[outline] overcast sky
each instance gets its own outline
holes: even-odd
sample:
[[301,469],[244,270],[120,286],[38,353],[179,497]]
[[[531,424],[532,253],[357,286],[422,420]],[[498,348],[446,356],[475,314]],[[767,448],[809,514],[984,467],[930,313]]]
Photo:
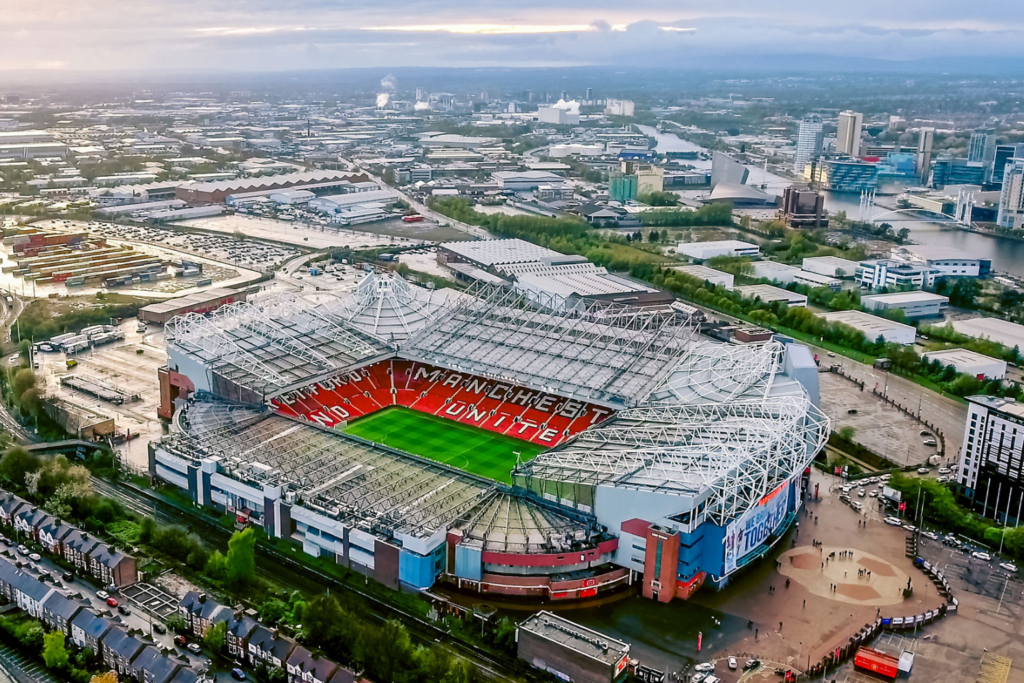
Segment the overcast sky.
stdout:
[[700,0],[501,0],[203,0],[1,0],[0,5],[0,69],[63,69],[67,70],[160,69],[277,70],[389,66],[547,66],[621,64],[684,67],[693,56],[727,55],[789,55],[801,53],[903,60],[963,56],[1024,57],[1024,0],[859,0]]

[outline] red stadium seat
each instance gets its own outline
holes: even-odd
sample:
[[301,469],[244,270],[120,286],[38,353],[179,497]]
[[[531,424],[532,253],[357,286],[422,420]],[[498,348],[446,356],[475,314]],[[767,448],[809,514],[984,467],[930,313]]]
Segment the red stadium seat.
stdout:
[[416,362],[396,359],[379,363],[316,384],[272,400],[277,411],[284,415],[295,416],[329,426],[374,412],[390,405],[399,405],[542,445],[552,447],[609,416],[608,410],[584,403],[575,418],[559,414],[568,401],[535,391]]

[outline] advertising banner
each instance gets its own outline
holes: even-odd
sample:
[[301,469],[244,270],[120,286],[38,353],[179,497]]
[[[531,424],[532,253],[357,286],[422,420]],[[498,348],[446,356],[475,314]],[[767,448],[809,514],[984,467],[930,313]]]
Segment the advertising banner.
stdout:
[[724,570],[726,574],[735,570],[740,559],[759,547],[779,526],[784,520],[788,510],[789,490],[791,482],[786,482],[763,498],[756,506],[749,510],[741,517],[728,525],[724,539],[725,553],[725,565]]

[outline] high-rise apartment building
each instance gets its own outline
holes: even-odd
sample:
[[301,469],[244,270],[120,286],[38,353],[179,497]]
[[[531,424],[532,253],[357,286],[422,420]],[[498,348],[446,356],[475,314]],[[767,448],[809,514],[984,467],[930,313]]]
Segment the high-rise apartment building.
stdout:
[[971,508],[1003,523],[1011,519],[1016,523],[1021,517],[1024,506],[1024,478],[1022,474],[1022,451],[1024,447],[1024,405],[1011,399],[986,396],[970,396],[968,400],[968,413],[957,476],[962,495],[971,501]]
[[863,114],[847,110],[839,114],[836,141],[836,153],[856,156],[860,156],[861,141],[863,125]]
[[1024,228],[1024,158],[1017,158],[1010,161],[1005,167],[1002,179],[1002,185],[998,210],[997,221],[999,226],[1009,228]]
[[921,184],[927,184],[931,169],[932,153],[935,129],[933,128],[920,128],[917,155],[917,170]]
[[802,175],[806,164],[816,158],[821,152],[823,133],[823,126],[821,117],[813,114],[804,117],[800,124],[799,129],[794,160],[794,172]]
[[975,162],[980,162],[986,165],[991,165],[994,161],[996,142],[995,129],[977,129],[971,136],[969,146],[968,157],[968,161]]
[[1024,143],[1017,143],[1013,144],[1005,144],[997,145],[995,149],[991,181],[994,184],[1001,185],[1003,181],[1003,177],[1007,164],[1011,162],[1014,158],[1024,158]]

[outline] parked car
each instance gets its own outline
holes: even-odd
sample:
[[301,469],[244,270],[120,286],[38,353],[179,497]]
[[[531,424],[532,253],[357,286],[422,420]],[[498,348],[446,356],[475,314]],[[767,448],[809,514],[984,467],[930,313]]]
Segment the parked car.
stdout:
[[756,659],[750,659],[744,664],[743,669],[745,671],[749,671],[757,668],[761,666],[760,660]]
[[28,555],[30,551],[29,550],[26,546],[22,545],[18,545],[17,550],[18,553],[23,556],[27,556]]
[[857,501],[852,501],[850,504],[852,508],[860,512],[863,508],[863,504],[861,502]]
[[977,559],[984,561],[991,561],[992,558],[990,554],[982,551],[975,551],[971,553],[971,556]]
[[70,583],[74,581],[74,576],[72,573],[68,572],[64,572],[61,576],[62,579],[66,582]]
[[189,643],[186,649],[190,652],[196,655],[201,654],[201,646],[197,643]]
[[953,471],[949,468],[947,467],[943,467],[938,470],[939,474],[943,475],[947,475],[951,473]]
[[878,491],[876,490],[872,490],[868,495],[873,498],[874,498],[878,496]]
[[236,667],[231,670],[230,674],[233,679],[240,681],[246,680],[246,673],[241,669]]
[[860,489],[859,489],[857,493],[858,497],[865,497],[866,495],[866,490],[862,488]]
[[711,662],[702,663],[698,664],[693,669],[697,672],[713,672],[715,668],[715,663]]
[[108,593],[105,591],[101,590],[96,593],[97,597],[101,599],[102,600],[106,600],[110,597]]
[[925,475],[929,473],[929,472],[928,468],[924,467],[920,467],[922,468],[918,468],[917,473],[921,475]]
[[897,517],[889,516],[884,519],[884,523],[894,526],[898,526],[896,527],[902,526],[902,521]]
[[124,605],[119,604],[118,606],[117,604],[117,611],[121,614],[126,616],[131,614],[129,608]]
[[28,556],[31,561],[38,562],[42,560],[41,556],[37,553],[30,553]]
[[174,644],[182,647],[186,645],[186,638],[182,635],[176,635],[173,639]]
[[155,633],[162,634],[166,634],[166,628],[163,624],[155,621],[152,625],[152,628]]
[[106,604],[110,606],[111,607],[118,607],[119,603],[116,599],[112,597],[108,597],[107,599],[106,597]]
[[1004,562],[999,564],[1000,568],[1010,572],[1017,572],[1018,570],[1017,566],[1011,562]]
[[728,661],[728,668],[732,670],[738,669],[737,668],[737,661],[735,657],[734,656],[730,656],[727,661]]

